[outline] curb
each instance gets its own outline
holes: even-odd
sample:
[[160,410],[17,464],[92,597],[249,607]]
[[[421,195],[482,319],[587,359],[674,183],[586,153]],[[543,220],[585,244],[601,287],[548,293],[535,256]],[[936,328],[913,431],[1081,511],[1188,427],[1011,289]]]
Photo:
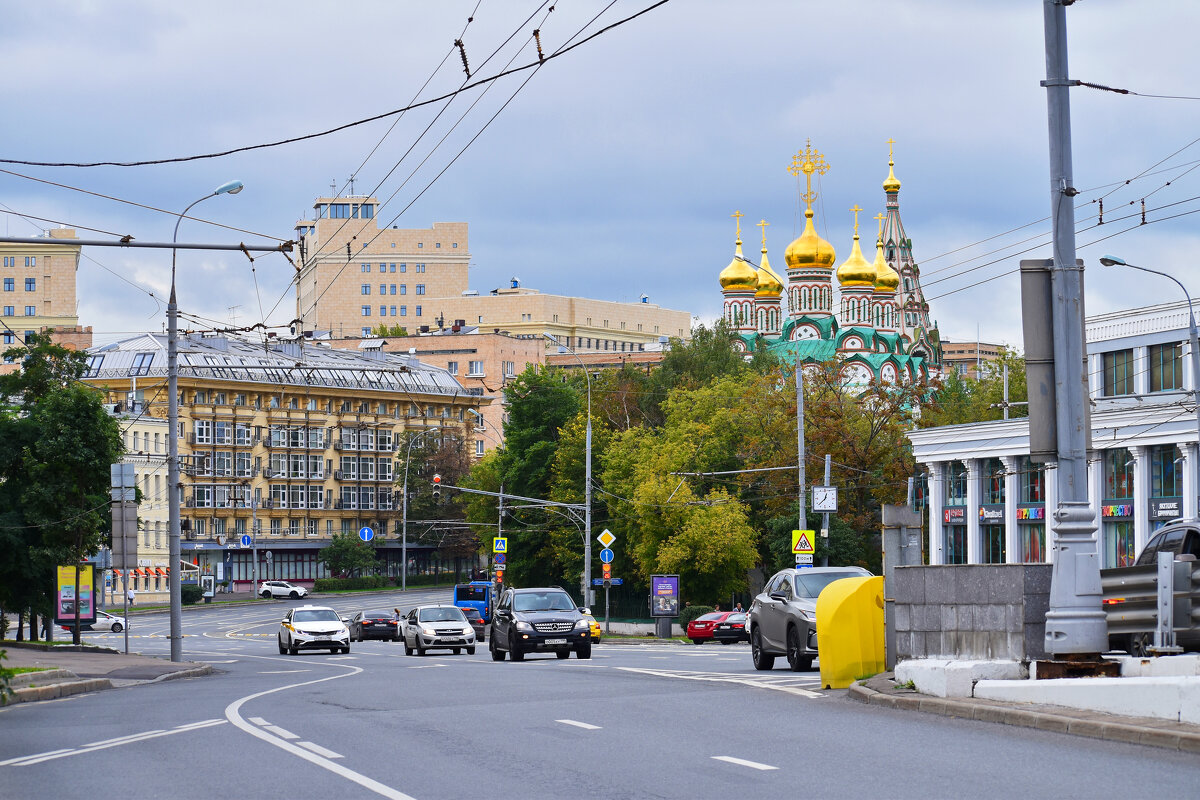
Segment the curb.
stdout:
[[111,681],[107,679],[86,679],[77,681],[16,689],[9,700],[10,704],[15,703],[30,702],[54,699],[94,691],[113,688]]
[[650,637],[643,638],[602,638],[599,644],[625,646],[640,646],[657,644],[679,645],[683,643],[676,640],[663,640]]
[[199,677],[213,674],[217,671],[210,665],[206,664],[193,668],[166,673],[146,682],[149,683],[156,683],[176,679]]
[[8,648],[27,649],[37,650],[45,652],[81,652],[121,654],[117,649],[101,646],[84,644],[78,645],[68,644],[58,645],[36,642],[9,640],[1,640],[0,649]]
[[1173,729],[1168,721],[1160,727],[1149,727],[1117,721],[1118,718],[1088,719],[1052,713],[1043,710],[1023,709],[944,698],[928,697],[917,693],[891,694],[880,692],[861,683],[857,683],[848,688],[848,697],[860,703],[882,707],[938,714],[943,716],[997,723],[1118,742],[1140,744],[1153,747],[1200,754],[1200,733]]

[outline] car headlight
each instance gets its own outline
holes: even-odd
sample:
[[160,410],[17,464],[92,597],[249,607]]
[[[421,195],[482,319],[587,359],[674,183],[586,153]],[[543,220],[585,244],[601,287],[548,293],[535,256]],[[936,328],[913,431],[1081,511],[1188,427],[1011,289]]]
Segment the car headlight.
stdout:
[[579,619],[575,624],[575,629],[590,629],[591,623],[586,619]]
[[472,628],[468,626],[462,630],[463,635],[466,636],[473,635],[473,630]]
[[533,626],[529,623],[524,621],[517,621],[515,624],[515,629],[523,631],[532,631],[534,630]]
[[433,628],[422,627],[421,630],[422,634],[429,636],[436,636],[436,632]]
[[800,617],[805,620],[810,622],[814,620],[815,616],[815,612],[811,611],[802,608],[798,610]]

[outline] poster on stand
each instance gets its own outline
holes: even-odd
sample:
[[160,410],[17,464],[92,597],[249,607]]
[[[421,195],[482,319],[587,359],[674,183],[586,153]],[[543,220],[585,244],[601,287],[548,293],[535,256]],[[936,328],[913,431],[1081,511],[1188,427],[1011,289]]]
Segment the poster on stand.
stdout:
[[677,617],[679,613],[679,575],[652,575],[651,580],[651,617]]
[[[78,567],[70,566],[57,566],[56,571],[56,588],[55,621],[57,625],[74,626],[77,605],[80,625],[92,625],[95,621],[94,588],[93,567],[90,563]],[[76,586],[78,582],[78,597],[76,597]],[[78,581],[76,577],[78,570]]]

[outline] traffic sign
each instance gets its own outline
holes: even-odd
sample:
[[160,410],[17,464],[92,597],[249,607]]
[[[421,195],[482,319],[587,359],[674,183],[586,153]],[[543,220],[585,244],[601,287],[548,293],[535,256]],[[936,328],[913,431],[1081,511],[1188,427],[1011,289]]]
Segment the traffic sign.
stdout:
[[815,553],[815,531],[811,530],[792,530],[792,552],[795,554],[806,554],[811,555]]
[[493,537],[493,553],[507,553],[507,537]]
[[795,555],[795,562],[798,567],[809,566],[813,565],[813,554],[798,554]]
[[610,548],[612,544],[616,541],[616,536],[612,534],[610,530],[606,529],[597,537],[597,541],[605,548]]
[[374,537],[375,533],[372,528],[368,526],[364,526],[358,531],[358,535],[361,540],[365,542],[370,542]]
[[240,539],[240,543],[242,547],[251,547],[252,542],[251,538],[249,534],[243,534]]
[[[623,579],[619,578],[610,578],[607,582],[612,585],[623,585]],[[593,586],[603,586],[605,582],[605,579],[599,578],[593,578]]]
[[614,559],[614,551],[608,548],[606,548],[601,551],[600,556],[601,561],[606,565],[611,563]]
[[271,562],[273,558],[273,554],[272,551],[268,550],[264,553],[266,562]]
[[494,564],[498,566],[503,566],[506,561],[506,554],[502,552],[498,552],[494,554],[493,559]]

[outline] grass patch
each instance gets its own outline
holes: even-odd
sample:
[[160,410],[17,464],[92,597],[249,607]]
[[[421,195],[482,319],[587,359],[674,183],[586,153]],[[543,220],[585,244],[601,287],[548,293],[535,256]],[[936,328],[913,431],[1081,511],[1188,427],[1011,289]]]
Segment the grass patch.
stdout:
[[12,667],[14,668],[8,668],[9,675],[13,675],[36,672],[47,671],[54,668],[46,667]]

